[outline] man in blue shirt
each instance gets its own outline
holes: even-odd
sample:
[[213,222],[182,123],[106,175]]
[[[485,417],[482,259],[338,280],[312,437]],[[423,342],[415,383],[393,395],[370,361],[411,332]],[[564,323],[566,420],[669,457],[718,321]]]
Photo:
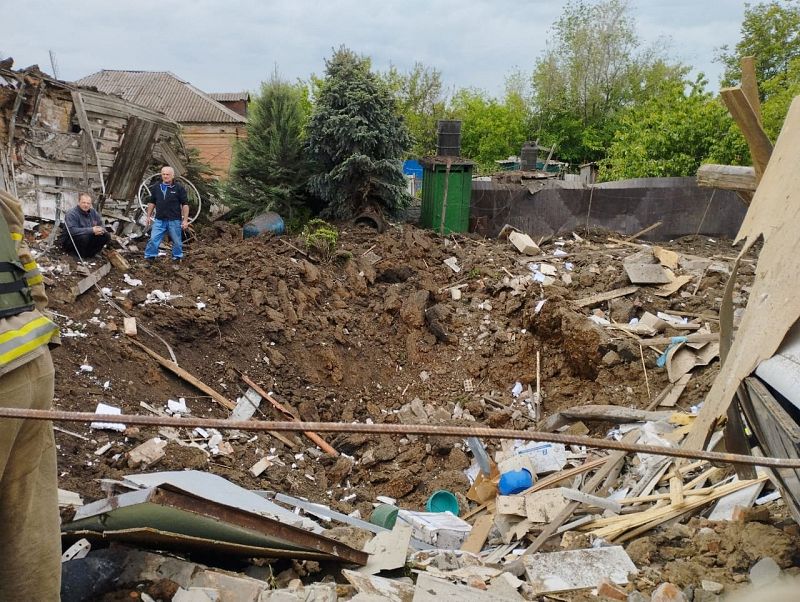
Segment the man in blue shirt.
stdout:
[[65,251],[86,258],[94,257],[110,240],[110,234],[105,230],[101,216],[93,207],[91,196],[85,192],[79,194],[78,205],[70,209],[65,215],[64,226],[60,236],[60,244]]
[[[186,190],[179,182],[175,182],[173,168],[166,166],[161,169],[161,182],[153,185],[149,188],[150,198],[146,208],[146,216],[148,224],[152,223],[151,237],[145,249],[145,258],[148,262],[152,263],[158,255],[158,250],[164,235],[168,232],[172,245],[172,258],[174,262],[179,262],[183,256],[182,245],[182,233],[188,226],[189,204]],[[152,216],[155,210],[155,218]]]

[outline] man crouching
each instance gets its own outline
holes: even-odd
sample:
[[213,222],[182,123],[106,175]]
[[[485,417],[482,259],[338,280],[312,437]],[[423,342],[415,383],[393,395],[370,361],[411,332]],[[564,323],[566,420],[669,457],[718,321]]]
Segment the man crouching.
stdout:
[[92,198],[89,194],[84,192],[79,195],[78,204],[66,213],[64,225],[61,235],[60,243],[64,250],[73,255],[77,254],[82,258],[92,258],[110,242],[110,234],[105,230],[101,216],[93,207]]

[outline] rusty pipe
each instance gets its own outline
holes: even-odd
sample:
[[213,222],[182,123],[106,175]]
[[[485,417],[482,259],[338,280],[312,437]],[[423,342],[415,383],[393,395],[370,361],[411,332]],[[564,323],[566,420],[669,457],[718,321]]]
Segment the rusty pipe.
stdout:
[[692,459],[702,459],[714,462],[794,469],[800,468],[800,459],[765,457],[648,445],[634,444],[585,436],[522,430],[444,425],[379,424],[323,422],[297,422],[213,419],[189,417],[173,418],[137,415],[104,415],[87,412],[54,411],[0,408],[0,418],[44,420],[70,422],[97,422],[122,423],[127,425],[216,428],[263,432],[268,430],[296,432],[310,431],[336,433],[355,433],[379,435],[414,435],[464,438],[472,436],[484,438],[507,439],[516,439],[587,446],[596,448]]

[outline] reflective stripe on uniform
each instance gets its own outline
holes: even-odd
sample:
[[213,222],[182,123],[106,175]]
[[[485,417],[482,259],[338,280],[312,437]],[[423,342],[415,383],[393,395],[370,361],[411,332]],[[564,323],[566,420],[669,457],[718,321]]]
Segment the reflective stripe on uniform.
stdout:
[[20,328],[0,333],[0,365],[5,365],[33,350],[39,346],[47,343],[57,333],[58,329],[54,323],[44,316],[41,316],[32,320]]
[[42,282],[43,281],[43,277],[41,273],[35,260],[23,265],[23,269],[25,270],[25,278],[29,286],[33,286]]

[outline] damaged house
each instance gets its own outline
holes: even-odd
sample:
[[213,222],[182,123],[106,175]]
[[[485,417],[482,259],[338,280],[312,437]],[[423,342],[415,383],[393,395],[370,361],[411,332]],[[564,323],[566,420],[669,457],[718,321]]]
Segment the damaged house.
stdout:
[[0,64],[0,187],[20,198],[26,216],[58,222],[61,213],[75,205],[80,191],[89,191],[99,199],[106,215],[124,222],[131,222],[137,193],[150,164],[155,161],[181,166],[182,143],[177,123],[163,114],[116,97],[51,78],[36,66],[13,71],[11,58]]
[[[230,172],[235,141],[246,136],[246,104],[247,94],[224,94],[221,102],[169,72],[130,71],[122,70],[102,70],[78,80],[76,84],[94,88],[103,93],[115,95],[138,105],[162,112],[181,126],[182,134],[187,146],[197,150],[200,161],[210,166],[216,176],[224,180]],[[230,108],[223,103],[233,103]]]

